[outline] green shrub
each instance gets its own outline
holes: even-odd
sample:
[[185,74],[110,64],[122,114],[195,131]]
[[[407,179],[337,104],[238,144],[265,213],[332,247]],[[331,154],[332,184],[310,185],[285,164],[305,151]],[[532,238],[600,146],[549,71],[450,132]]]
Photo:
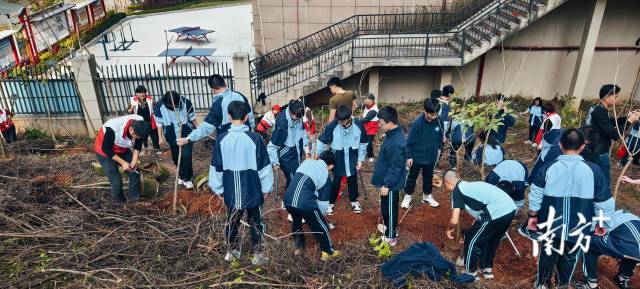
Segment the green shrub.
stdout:
[[46,138],[48,137],[47,133],[36,127],[31,126],[26,128],[25,127],[24,135],[26,139],[32,140]]

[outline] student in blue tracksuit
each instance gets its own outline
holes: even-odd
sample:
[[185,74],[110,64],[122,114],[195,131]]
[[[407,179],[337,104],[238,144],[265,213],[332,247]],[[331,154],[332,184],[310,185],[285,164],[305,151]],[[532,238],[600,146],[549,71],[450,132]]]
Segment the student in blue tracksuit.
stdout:
[[465,209],[470,214],[475,217],[476,221],[465,233],[463,253],[466,273],[476,276],[479,264],[480,272],[485,279],[493,279],[493,264],[496,253],[501,240],[510,226],[516,211],[516,206],[510,197],[501,189],[493,185],[481,181],[469,182],[461,180],[455,170],[449,170],[444,174],[443,181],[446,191],[451,193],[452,207],[453,211],[449,226],[446,233],[449,239],[453,239],[455,229],[459,222],[461,209]]
[[409,208],[415,188],[418,176],[422,170],[423,187],[422,203],[428,204],[432,207],[438,207],[439,203],[432,197],[432,183],[433,173],[443,146],[445,128],[443,120],[439,118],[437,111],[438,111],[439,105],[437,101],[430,99],[426,99],[423,104],[424,112],[419,115],[413,122],[409,130],[407,141],[407,167],[409,167],[409,171],[405,186],[405,195],[401,204],[401,208]]
[[283,171],[286,181],[286,187],[289,187],[292,177],[300,165],[302,152],[306,154],[306,159],[310,158],[308,143],[308,135],[305,130],[302,121],[305,108],[302,101],[296,100],[291,100],[288,105],[282,107],[282,112],[277,116],[269,143],[267,147],[271,164],[278,167]]
[[[181,159],[180,162],[178,185],[183,185],[188,189],[193,188],[192,177],[193,179],[192,153],[193,149],[192,144],[183,145],[181,154],[176,140],[181,137],[186,137],[197,125],[196,114],[191,102],[174,91],[168,91],[154,107],[154,117],[159,130],[163,132],[163,138],[170,147],[173,163],[177,166],[179,154]],[[180,123],[182,127],[181,134],[178,138],[179,128]],[[176,110],[174,106],[178,106],[178,112],[176,115]]]
[[540,143],[541,149],[538,155],[534,166],[531,171],[530,177],[528,181],[531,185],[533,179],[543,167],[544,167],[545,163],[549,163],[556,160],[562,153],[560,146],[560,138],[565,129],[551,129],[551,126],[548,126],[542,130],[544,133]]
[[[586,220],[590,221],[601,212],[605,216],[611,216],[614,210],[615,204],[612,198],[609,186],[604,174],[596,164],[584,161],[580,154],[585,145],[584,135],[578,129],[566,129],[561,136],[560,145],[563,154],[554,161],[547,163],[534,178],[529,195],[529,209],[528,230],[546,232],[547,230],[541,230],[537,225],[548,221],[552,223],[550,228],[564,228],[558,231],[553,239],[552,248],[559,249],[563,241],[566,243],[561,253],[551,250],[543,250],[539,256],[536,288],[549,288],[552,275],[557,270],[556,281],[559,286],[567,286],[571,281],[577,260],[581,254],[582,250],[578,249],[570,251],[579,239],[576,230],[580,220],[578,213],[582,214]],[[586,226],[581,233],[589,236],[591,228]],[[556,212],[552,220],[548,220],[551,207]],[[568,233],[573,230],[573,234]]]
[[248,123],[251,130],[255,129],[255,119],[251,107],[251,105],[245,96],[237,92],[228,89],[224,79],[221,75],[215,74],[209,77],[207,81],[214,94],[214,100],[209,112],[202,123],[186,137],[178,139],[178,145],[184,145],[190,142],[196,142],[205,138],[216,132],[218,136],[227,131],[231,125],[227,112],[229,104],[234,101],[241,101],[247,104],[249,108],[249,118]]
[[[504,150],[494,134],[490,133],[489,135],[489,139],[487,142],[487,147],[484,151],[484,162],[485,166],[492,166],[496,165],[504,159]],[[487,136],[486,132],[483,131],[478,134],[478,139],[480,144],[475,150],[473,162],[476,164],[481,164],[483,157],[483,151],[485,140]]]
[[583,261],[583,271],[587,276],[587,282],[583,288],[594,289],[598,288],[597,260],[600,255],[606,255],[620,260],[618,275],[616,280],[620,289],[630,289],[634,270],[640,258],[640,219],[635,215],[623,210],[617,210],[610,216],[605,216],[611,219],[603,223],[604,230],[597,229],[598,234],[595,234],[592,238],[589,249]]
[[262,264],[265,260],[261,253],[262,235],[265,229],[262,219],[262,205],[264,201],[263,195],[271,191],[273,184],[273,174],[266,148],[261,136],[256,133],[249,131],[249,127],[245,125],[248,119],[249,107],[244,101],[232,101],[228,107],[228,116],[232,121],[228,131],[220,135],[214,147],[214,153],[209,174],[209,186],[215,194],[224,196],[224,202],[227,208],[227,220],[225,228],[225,236],[226,242],[229,247],[225,260],[230,261],[240,257],[238,234],[238,228],[241,219],[246,212],[251,232],[251,237],[255,254],[252,261],[253,264]]
[[340,188],[342,177],[346,177],[349,191],[349,198],[353,212],[358,213],[362,213],[362,208],[358,200],[358,180],[357,175],[362,167],[362,163],[365,159],[368,140],[364,127],[360,121],[352,116],[351,108],[345,105],[341,105],[336,110],[335,119],[326,126],[322,134],[318,137],[317,146],[318,153],[323,151],[328,147],[336,154],[336,163],[333,173],[333,181],[331,187],[331,194],[330,205],[328,214],[332,214],[334,205],[337,199]]
[[504,108],[500,109],[495,118],[501,120],[502,124],[497,127],[499,128],[495,131],[492,130],[491,132],[496,138],[499,143],[502,144],[506,141],[507,133],[508,128],[513,127],[516,122],[516,118],[512,115],[505,111],[503,101],[505,97],[504,95],[499,95],[499,105]]
[[332,151],[328,150],[320,153],[317,160],[309,159],[305,160],[300,166],[293,177],[291,185],[287,189],[283,199],[285,208],[292,217],[292,230],[294,242],[298,248],[304,249],[305,245],[305,237],[302,228],[302,221],[305,220],[310,229],[320,246],[322,253],[321,260],[326,261],[340,255],[340,251],[334,250],[329,231],[329,225],[323,216],[328,208],[330,196],[331,180],[329,173],[334,167],[337,161],[335,155]]
[[380,128],[385,135],[385,138],[380,148],[379,156],[375,164],[371,182],[373,186],[380,189],[380,208],[384,224],[380,227],[384,229],[383,241],[387,242],[392,246],[396,246],[397,240],[398,208],[399,192],[404,187],[406,175],[406,143],[402,129],[398,124],[398,113],[396,109],[390,106],[385,106],[378,113]]
[[513,190],[507,192],[518,208],[518,209],[524,206],[525,191],[528,185],[528,168],[523,162],[515,160],[504,160],[498,164],[487,176],[485,180],[486,182],[497,186],[501,182],[505,181],[511,183]]
[[528,114],[529,116],[528,122],[529,128],[528,138],[525,142],[525,144],[532,144],[535,148],[535,137],[539,130],[543,120],[544,113],[542,100],[540,97],[536,97],[533,101],[533,103],[528,107],[526,111],[521,112],[520,115]]
[[448,133],[451,146],[451,148],[449,151],[449,163],[451,168],[455,168],[457,164],[457,157],[456,152],[464,145],[465,149],[464,158],[467,160],[471,160],[472,158],[473,149],[475,145],[475,134],[473,125],[468,123],[463,123],[453,120],[451,123],[451,127]]

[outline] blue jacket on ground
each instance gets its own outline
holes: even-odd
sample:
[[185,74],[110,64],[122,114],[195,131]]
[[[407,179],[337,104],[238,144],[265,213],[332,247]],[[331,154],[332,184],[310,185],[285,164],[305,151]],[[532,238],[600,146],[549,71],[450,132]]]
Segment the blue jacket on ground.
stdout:
[[496,118],[501,119],[503,125],[499,125],[497,131],[491,131],[491,134],[495,136],[499,143],[504,143],[506,139],[507,135],[507,131],[510,127],[514,126],[516,122],[516,118],[510,114],[506,114],[502,109],[496,116]]
[[494,185],[479,181],[471,182],[459,181],[451,194],[452,208],[456,208],[463,209],[479,220],[485,221],[494,220],[504,216],[516,210],[517,208],[511,197],[502,190]]
[[363,162],[365,158],[368,142],[366,132],[360,120],[356,119],[352,117],[352,125],[348,128],[344,128],[336,119],[327,125],[324,129],[323,133],[318,137],[317,146],[318,154],[326,149],[327,144],[336,155],[336,163],[333,171],[334,175],[340,177],[344,176],[349,177],[356,174],[356,166],[357,162]]
[[284,169],[292,173],[296,171],[300,163],[300,156],[302,151],[308,154],[308,136],[305,130],[301,119],[293,121],[288,107],[282,109],[282,112],[278,114],[267,149],[269,154],[269,158],[272,165],[278,164]]
[[162,100],[156,103],[153,109],[156,123],[158,126],[162,126],[164,137],[170,145],[176,145],[176,143],[180,122],[182,125],[181,137],[186,137],[191,133],[194,127],[192,122],[196,120],[196,114],[191,102],[182,96],[178,105],[179,109],[178,115],[179,119],[177,118],[175,110],[171,110],[167,108]]
[[[473,126],[470,124],[462,124],[457,121],[451,121],[451,128],[449,132],[449,138],[452,145],[461,145],[467,143],[475,142],[475,135]],[[464,129],[464,135],[462,134]]]
[[380,148],[380,152],[373,171],[371,182],[373,186],[379,188],[384,186],[388,188],[392,191],[398,191],[403,189],[406,181],[407,170],[406,167],[406,144],[402,128],[399,126],[387,132],[384,141]]
[[233,101],[243,101],[249,106],[248,121],[249,125],[252,130],[255,129],[255,120],[251,105],[245,96],[237,92],[228,89],[223,92],[215,96],[214,95],[214,100],[209,112],[205,118],[203,123],[198,126],[188,137],[191,142],[196,142],[210,135],[215,131],[219,136],[228,130],[230,126],[230,121],[228,117],[228,106]]
[[410,127],[407,142],[407,159],[413,159],[414,164],[423,165],[437,162],[439,155],[439,151],[442,149],[445,129],[443,121],[440,119],[436,119],[432,121],[427,121],[424,113],[421,113],[413,122]]
[[[503,149],[500,144],[495,147],[490,146],[492,145],[487,145],[484,155],[485,165],[492,166],[497,164],[504,160],[504,156],[505,154]],[[480,164],[482,160],[483,153],[483,149],[484,145],[479,145],[475,151],[475,155],[473,161],[476,164]]]
[[232,125],[229,130],[218,137],[214,150],[214,154],[209,174],[209,185],[213,192],[219,195],[224,195],[225,204],[228,208],[237,210],[257,207],[263,204],[263,195],[271,191],[274,180],[273,172],[262,137],[256,133],[250,132],[246,125]]
[[284,195],[283,201],[285,206],[291,207],[303,210],[311,210],[319,209],[324,214],[328,207],[330,198],[331,180],[328,172],[326,163],[321,160],[316,160],[308,159],[301,164],[293,177],[291,182]]
[[[555,218],[561,217],[561,219],[554,222],[552,228],[556,228],[564,224],[564,232],[556,231],[556,239],[564,235],[565,240],[575,241],[577,236],[569,237],[569,232],[578,226],[579,218],[577,213],[581,213],[588,222],[602,210],[603,216],[611,216],[615,209],[615,203],[611,196],[610,188],[604,174],[597,165],[584,161],[580,155],[561,155],[556,160],[545,164],[541,170],[534,178],[529,195],[529,210],[538,211],[538,224],[547,221],[550,207],[555,209]],[[586,236],[593,228],[585,227],[583,232]]]
[[560,146],[560,138],[565,129],[555,129],[549,131],[544,134],[542,140],[541,139],[542,148],[538,156],[535,164],[531,172],[530,177],[528,181],[531,185],[533,179],[544,166],[545,163],[551,162],[557,159],[562,153]]
[[455,265],[441,255],[439,251],[435,245],[429,242],[423,243],[416,243],[412,245],[404,251],[396,255],[391,259],[382,265],[381,269],[384,277],[399,288],[405,285],[408,276],[416,276],[420,274],[425,274],[433,281],[440,281],[442,277],[446,277],[456,283],[473,283],[476,277],[463,273],[458,274]]
[[605,255],[611,256],[618,259],[623,259],[627,256],[638,259],[640,259],[640,218],[623,210],[616,210],[612,216],[608,216],[611,220],[605,223],[606,232],[604,236],[593,236],[591,244],[589,249]]
[[510,195],[518,208],[522,207],[524,204],[525,191],[527,187],[528,175],[528,168],[523,162],[514,160],[504,160],[497,165],[487,176],[485,180],[488,183],[496,185],[501,181],[508,181],[512,183],[514,187],[514,192]]

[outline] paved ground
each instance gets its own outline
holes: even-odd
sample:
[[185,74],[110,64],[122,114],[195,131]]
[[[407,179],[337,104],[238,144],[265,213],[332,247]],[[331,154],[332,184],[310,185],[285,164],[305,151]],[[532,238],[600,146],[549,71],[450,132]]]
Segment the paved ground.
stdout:
[[[113,44],[107,45],[109,60],[106,60],[104,50],[100,42],[89,46],[89,50],[95,54],[99,65],[132,64],[160,64],[165,62],[165,57],[157,57],[166,47],[165,30],[186,26],[199,26],[204,29],[215,30],[215,32],[208,35],[209,43],[203,40],[196,42],[192,40],[182,40],[176,43],[175,34],[167,32],[168,38],[174,38],[169,44],[169,48],[216,48],[213,61],[226,61],[231,63],[231,58],[234,52],[247,52],[253,55],[253,38],[251,32],[251,4],[244,4],[235,6],[211,8],[199,10],[182,11],[153,15],[143,16],[126,21],[122,25],[113,27],[112,31],[117,32],[117,41],[120,41],[120,28],[124,27],[125,35],[130,40],[129,24],[130,23],[134,39],[138,41],[133,44],[128,51],[111,51]],[[194,59],[185,57],[179,59],[178,63],[198,62]]]

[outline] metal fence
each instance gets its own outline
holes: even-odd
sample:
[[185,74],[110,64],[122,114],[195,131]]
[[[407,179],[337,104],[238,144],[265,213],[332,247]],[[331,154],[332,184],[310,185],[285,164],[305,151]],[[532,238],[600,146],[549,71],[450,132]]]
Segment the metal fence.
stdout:
[[67,114],[81,114],[82,110],[78,92],[77,92],[74,78],[70,67],[64,66],[57,66],[53,68],[31,68],[22,70],[16,75],[6,78],[0,79],[0,105],[4,108],[8,108],[17,115],[46,115],[49,113],[56,115]]
[[229,88],[233,89],[234,84],[232,71],[227,63],[213,63],[205,66],[198,63],[187,63],[170,65],[167,73],[166,65],[145,64],[133,65],[115,65],[98,67],[98,84],[103,101],[104,114],[108,116],[125,114],[130,104],[130,99],[135,93],[135,89],[140,85],[145,86],[152,97],[157,101],[167,90],[175,90],[183,96],[191,100],[196,110],[208,110],[212,104],[213,94],[207,83],[207,78],[213,74],[219,74],[224,77]]

